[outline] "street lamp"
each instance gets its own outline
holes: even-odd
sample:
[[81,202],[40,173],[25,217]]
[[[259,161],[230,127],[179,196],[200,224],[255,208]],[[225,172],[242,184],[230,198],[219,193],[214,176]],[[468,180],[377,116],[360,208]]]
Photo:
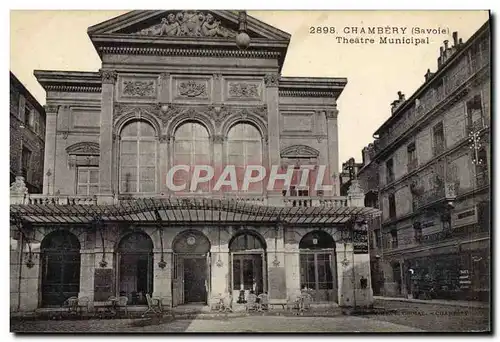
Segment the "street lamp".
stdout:
[[248,48],[250,44],[250,38],[246,31],[247,31],[247,15],[246,11],[239,11],[238,17],[239,15],[238,22],[239,26],[238,31],[239,32],[236,36],[236,44],[240,49],[244,50]]

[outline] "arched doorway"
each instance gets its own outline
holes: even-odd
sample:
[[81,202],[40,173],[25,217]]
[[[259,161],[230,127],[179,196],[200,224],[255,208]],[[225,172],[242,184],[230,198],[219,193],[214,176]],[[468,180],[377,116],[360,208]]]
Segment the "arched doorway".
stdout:
[[194,230],[187,230],[177,235],[172,244],[172,248],[174,253],[173,264],[174,264],[172,278],[173,305],[192,303],[207,304],[210,291],[210,243],[207,237],[201,232]]
[[314,231],[306,234],[301,240],[299,244],[300,256],[300,269],[301,289],[307,289],[311,294],[315,302],[338,302],[336,261],[335,248],[335,242],[329,233],[322,231]]
[[68,297],[78,296],[80,285],[80,244],[77,237],[73,234],[64,230],[60,230],[48,234],[43,240],[41,244],[42,272],[42,307],[60,306]]
[[153,243],[150,237],[145,232],[134,232],[124,236],[120,241],[117,249],[118,269],[118,286],[117,291],[119,295],[128,297],[128,302],[132,305],[147,305],[146,294],[152,294],[153,290]]
[[231,256],[231,287],[233,291],[233,297],[237,302],[241,302],[242,293],[247,298],[248,294],[252,291],[257,295],[267,291],[266,251],[266,245],[264,239],[256,233],[252,231],[242,231],[235,235],[231,240],[229,244],[229,249]]

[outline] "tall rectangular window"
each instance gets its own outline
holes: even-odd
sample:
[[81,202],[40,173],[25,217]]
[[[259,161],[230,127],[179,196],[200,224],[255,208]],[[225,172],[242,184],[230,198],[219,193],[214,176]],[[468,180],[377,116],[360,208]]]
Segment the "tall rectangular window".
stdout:
[[375,229],[374,232],[374,247],[376,248],[380,248],[381,246],[381,238],[380,229]]
[[388,198],[389,204],[389,217],[391,218],[395,218],[396,216],[396,209],[395,196],[394,194],[390,194]]
[[398,246],[398,238],[397,229],[393,229],[390,231],[391,237],[391,248],[397,248]]
[[28,177],[31,164],[31,159],[32,153],[28,148],[24,147],[22,149],[22,161],[21,170],[22,174],[26,181],[27,179],[28,181]]
[[408,168],[408,172],[410,172],[416,169],[418,164],[417,160],[416,147],[415,142],[411,143],[407,146],[407,152],[408,162],[407,166]]
[[483,112],[481,99],[481,95],[476,95],[470,100],[466,102],[467,118],[467,132],[479,130],[483,127]]
[[441,122],[439,123],[433,127],[433,144],[434,155],[437,155],[442,153],[445,149],[445,140],[443,123]]
[[415,240],[416,242],[420,242],[422,239],[422,230],[421,223],[419,222],[415,222],[413,225],[414,230],[414,234]]
[[93,195],[98,193],[99,189],[99,167],[77,167],[77,195]]
[[391,157],[386,163],[386,179],[387,183],[390,183],[394,181],[394,165],[393,160]]

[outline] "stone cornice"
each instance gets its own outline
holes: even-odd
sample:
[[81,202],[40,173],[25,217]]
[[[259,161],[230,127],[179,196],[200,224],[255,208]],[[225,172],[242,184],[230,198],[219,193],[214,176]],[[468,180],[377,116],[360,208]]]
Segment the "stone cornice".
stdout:
[[212,57],[222,57],[245,58],[263,58],[272,59],[277,58],[282,54],[276,51],[254,50],[219,49],[207,48],[178,48],[156,47],[137,47],[115,46],[110,47],[105,46],[98,48],[99,53],[114,54],[148,55],[171,56],[189,56]]
[[280,89],[279,92],[279,96],[282,97],[317,97],[330,98],[334,98],[339,95],[332,91],[316,91],[312,90],[288,89]]
[[96,93],[100,93],[102,88],[99,86],[81,86],[61,85],[46,85],[45,90],[49,91],[70,92],[79,92]]

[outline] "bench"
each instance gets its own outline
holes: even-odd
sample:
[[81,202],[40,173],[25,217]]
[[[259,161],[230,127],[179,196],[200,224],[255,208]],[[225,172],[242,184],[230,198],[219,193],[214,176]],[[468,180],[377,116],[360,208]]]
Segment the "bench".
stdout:
[[287,300],[285,299],[269,299],[269,303],[270,308],[280,307],[280,305],[282,309],[285,310],[287,305]]

